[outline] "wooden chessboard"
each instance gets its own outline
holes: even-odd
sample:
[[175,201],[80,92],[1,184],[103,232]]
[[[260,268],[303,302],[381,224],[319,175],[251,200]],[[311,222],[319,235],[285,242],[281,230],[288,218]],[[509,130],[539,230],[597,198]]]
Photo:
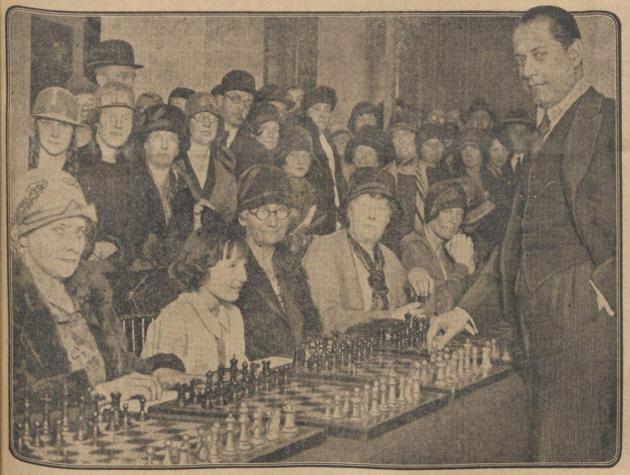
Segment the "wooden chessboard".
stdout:
[[[206,419],[205,423],[186,421],[176,421],[149,418],[145,421],[133,421],[129,429],[112,432],[103,431],[95,442],[90,435],[85,441],[74,440],[70,431],[62,447],[48,444],[42,447],[36,447],[29,443],[18,454],[26,461],[35,461],[53,465],[96,468],[135,467],[148,465],[147,449],[152,446],[155,451],[150,465],[164,465],[165,455],[165,441],[171,441],[176,448],[187,436],[190,442],[187,458],[188,464],[180,454],[179,460],[171,458],[171,464],[202,465],[213,464],[208,460],[199,459],[199,430],[210,430],[210,425],[220,419]],[[236,450],[235,454],[231,456],[223,455],[219,463],[230,464],[279,461],[299,451],[321,443],[325,437],[323,429],[299,426],[297,432],[290,434],[280,433],[278,440],[270,441],[266,439],[264,443],[247,451]],[[226,435],[223,430],[223,445]]]
[[[441,392],[423,391],[418,401],[410,402],[403,401],[384,410],[377,415],[371,415],[364,409],[359,417],[352,418],[350,407],[343,417],[335,418],[326,415],[326,405],[329,404],[329,411],[334,402],[334,395],[342,395],[346,398],[351,397],[355,389],[364,390],[366,385],[355,382],[303,380],[293,379],[288,386],[261,392],[243,399],[251,411],[261,407],[265,411],[291,404],[295,408],[297,424],[325,428],[330,435],[366,440],[371,439],[423,415],[434,411],[445,405],[447,397]],[[151,406],[149,412],[152,416],[178,419],[199,420],[215,417],[227,417],[230,413],[238,415],[240,402],[211,407],[207,410],[200,404],[187,403],[180,407],[175,400]]]

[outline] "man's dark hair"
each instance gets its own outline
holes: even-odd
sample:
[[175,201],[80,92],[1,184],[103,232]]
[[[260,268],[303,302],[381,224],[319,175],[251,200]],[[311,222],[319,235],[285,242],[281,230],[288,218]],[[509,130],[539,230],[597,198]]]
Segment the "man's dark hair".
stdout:
[[522,16],[520,20],[520,24],[525,24],[542,17],[550,19],[550,29],[553,36],[562,44],[565,49],[569,47],[576,39],[580,39],[581,35],[576,21],[572,14],[562,8],[554,6],[537,6],[526,11]]

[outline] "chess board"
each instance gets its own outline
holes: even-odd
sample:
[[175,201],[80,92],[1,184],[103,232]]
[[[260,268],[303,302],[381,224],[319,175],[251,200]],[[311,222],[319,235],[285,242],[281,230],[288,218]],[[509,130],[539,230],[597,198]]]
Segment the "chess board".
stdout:
[[512,371],[512,367],[496,360],[491,368],[482,370],[477,373],[470,372],[460,378],[441,382],[435,381],[435,369],[425,356],[404,354],[396,352],[382,352],[365,361],[355,363],[329,370],[321,369],[314,371],[303,370],[298,373],[300,378],[316,381],[329,381],[364,384],[385,378],[393,371],[397,376],[409,373],[414,365],[425,360],[429,367],[430,380],[423,380],[422,385],[425,390],[449,394],[454,397],[459,397],[476,389],[493,383],[509,375]]
[[[350,404],[346,402],[356,391],[366,390],[365,384],[351,381],[318,381],[296,378],[286,386],[266,391],[242,399],[252,411],[261,408],[265,411],[291,404],[295,409],[298,424],[325,428],[330,435],[353,438],[363,440],[369,440],[423,415],[439,409],[446,403],[447,397],[441,392],[423,391],[416,401],[401,401],[388,407],[377,414],[371,415],[367,409],[368,401],[363,404],[360,416],[352,417]],[[195,420],[204,420],[209,417],[226,417],[230,414],[238,414],[241,401],[213,407],[206,409],[200,404],[188,403],[180,407],[175,400],[149,407],[149,413],[156,417]],[[347,405],[341,416],[334,418],[332,412],[335,394],[341,396],[342,403]],[[327,404],[329,413],[325,413]]]
[[[279,433],[279,440],[267,441],[246,451],[236,450],[235,454],[230,456],[222,454],[219,461],[213,462],[202,451],[199,436],[200,430],[209,431],[211,423],[218,420],[210,418],[203,423],[187,421],[176,421],[149,418],[145,421],[133,421],[129,429],[112,432],[103,431],[95,441],[90,435],[84,441],[74,440],[70,431],[60,447],[55,441],[40,448],[28,442],[18,453],[27,461],[43,462],[53,465],[89,467],[97,468],[132,467],[152,465],[204,465],[216,463],[231,464],[278,461],[299,451],[321,443],[325,437],[324,430],[308,427],[297,427],[297,432],[290,434]],[[186,439],[188,439],[186,454],[179,453],[175,458],[171,454],[166,461],[166,441],[170,441],[175,448]],[[149,461],[148,451],[151,446],[153,450]],[[223,440],[227,436],[223,432]]]

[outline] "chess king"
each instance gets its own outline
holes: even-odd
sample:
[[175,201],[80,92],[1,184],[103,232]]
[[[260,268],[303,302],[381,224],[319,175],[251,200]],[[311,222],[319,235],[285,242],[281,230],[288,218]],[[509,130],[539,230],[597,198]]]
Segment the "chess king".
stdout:
[[89,270],[85,259],[94,247],[93,239],[96,211],[93,205],[88,205],[75,178],[66,172],[28,171],[22,185],[18,184],[18,197],[12,217],[12,346],[12,382],[14,391],[58,397],[67,391],[71,398],[84,394],[90,386],[97,393],[108,397],[111,392],[120,392],[123,399],[142,394],[147,400],[159,398],[165,379],[185,369],[182,363],[176,356],[160,354],[142,361],[126,351],[126,340],[111,301],[112,292],[107,281],[103,276]]
[[615,103],[595,90],[583,76],[583,44],[577,23],[571,14],[559,8],[546,6],[533,8],[525,13],[514,30],[512,40],[519,73],[537,108],[537,129],[530,157],[517,190],[502,245],[493,252],[487,266],[456,308],[433,319],[427,336],[429,344],[443,345],[464,328],[471,318],[481,327],[492,317],[502,313],[516,328],[523,354],[524,377],[531,390],[531,423],[529,428],[532,460],[542,462],[612,462],[616,453],[617,343],[617,305],[616,208]]

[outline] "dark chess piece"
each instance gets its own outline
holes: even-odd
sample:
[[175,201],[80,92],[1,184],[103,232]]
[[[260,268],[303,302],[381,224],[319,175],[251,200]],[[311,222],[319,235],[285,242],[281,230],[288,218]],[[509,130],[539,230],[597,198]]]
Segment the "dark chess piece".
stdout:
[[126,402],[123,406],[122,417],[122,418],[121,424],[124,431],[128,430],[131,426],[130,420],[129,417],[129,406]]
[[230,366],[229,370],[230,374],[230,381],[236,381],[238,373],[238,360],[234,354],[233,356],[230,360]]
[[110,394],[111,398],[111,404],[113,424],[116,429],[120,427],[121,423],[122,414],[121,403],[121,398],[122,396],[120,392],[114,392]]
[[176,402],[177,407],[183,407],[185,406],[184,393],[184,385],[178,383],[175,385],[175,389],[177,393],[177,397]]
[[212,386],[213,383],[214,373],[213,371],[208,371],[206,374],[206,386],[208,387]]
[[225,377],[226,369],[223,363],[221,363],[218,368],[218,379],[220,383],[224,382]]
[[143,395],[139,396],[140,410],[138,416],[138,420],[141,421],[146,421],[147,417],[146,406],[146,399]]

